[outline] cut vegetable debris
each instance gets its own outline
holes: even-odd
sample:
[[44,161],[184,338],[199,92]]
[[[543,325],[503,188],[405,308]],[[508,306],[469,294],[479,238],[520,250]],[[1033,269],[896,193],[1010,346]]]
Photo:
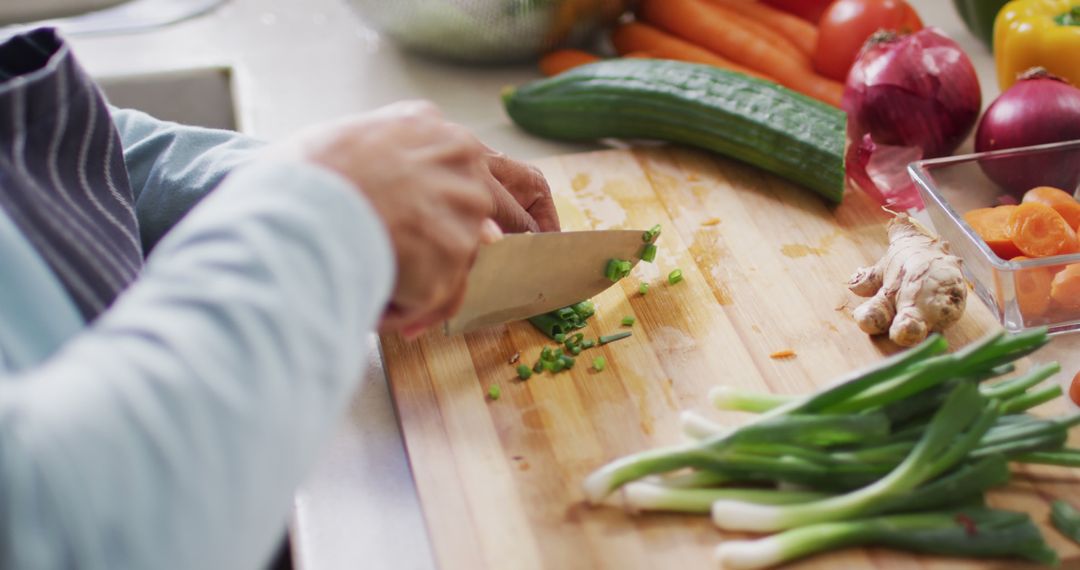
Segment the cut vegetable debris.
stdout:
[[528,380],[532,376],[533,372],[531,368],[525,364],[517,365],[517,372],[519,379],[524,380]]
[[587,319],[595,314],[595,305],[587,300],[546,313],[529,318],[529,322],[550,338],[560,343],[564,341],[568,333],[585,327]]
[[642,282],[639,286],[639,294],[642,295],[646,295],[648,292],[649,288],[649,284],[644,282]]
[[668,283],[671,285],[677,284],[683,280],[683,274],[681,269],[675,269],[669,273],[668,278]]
[[636,318],[632,316],[624,316],[621,321],[622,326],[631,326],[636,322]]
[[598,356],[593,359],[593,368],[597,371],[603,371],[606,366],[606,360],[604,356]]
[[610,259],[607,264],[605,270],[605,276],[614,283],[629,275],[632,268],[632,265],[630,261],[617,259]]
[[494,400],[498,400],[501,396],[501,388],[497,385],[491,385],[488,390],[487,394],[490,399],[494,401]]
[[[592,504],[609,503],[633,511],[665,510],[712,515],[714,523],[725,529],[781,533],[757,540],[723,542],[716,554],[729,568],[764,568],[818,552],[853,545],[877,545],[921,552],[963,556],[1023,558],[1049,564],[1057,559],[1027,515],[982,507],[983,493],[1010,480],[1009,461],[1080,466],[1080,450],[1065,448],[1069,428],[1080,424],[1080,415],[1046,419],[1028,415],[1024,410],[1062,394],[1059,386],[1040,387],[1061,368],[1055,362],[1034,367],[1019,376],[1000,381],[994,380],[1015,370],[1012,363],[1048,343],[1046,329],[1015,334],[995,333],[950,354],[942,336],[934,334],[916,347],[851,374],[829,387],[804,396],[761,395],[726,387],[709,393],[715,407],[759,413],[753,421],[732,430],[686,411],[683,424],[695,441],[623,457],[598,469],[584,481],[585,496]],[[783,489],[788,485],[799,485],[799,491]]]

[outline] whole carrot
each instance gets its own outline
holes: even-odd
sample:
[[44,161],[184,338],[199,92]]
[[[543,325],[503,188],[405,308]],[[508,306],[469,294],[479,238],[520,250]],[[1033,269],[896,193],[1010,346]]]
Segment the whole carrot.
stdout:
[[539,62],[539,67],[542,73],[546,76],[553,76],[573,68],[601,60],[598,56],[580,50],[568,49],[564,49],[554,51],[544,55]]
[[809,22],[792,14],[752,0],[709,0],[713,4],[720,5],[753,19],[775,30],[785,37],[804,54],[812,56],[816,49],[818,34],[817,28]]
[[637,22],[631,22],[619,26],[613,31],[611,39],[616,51],[625,56],[635,53],[639,54],[644,53],[653,58],[667,59],[706,64],[742,73],[763,79],[772,80],[769,76],[729,60],[706,49],[660,30],[652,26]]
[[[659,9],[668,10],[674,17],[681,18],[691,17],[695,13],[700,17],[705,17],[709,27],[717,34],[726,33],[729,29],[737,28],[748,32],[770,46],[776,51],[787,54],[790,58],[809,69],[813,68],[810,56],[801,51],[785,37],[771,27],[719,4],[714,4],[706,0],[696,0],[698,10],[683,12],[686,8],[676,5],[681,3],[660,0],[656,2],[643,1],[639,3],[640,8],[639,12],[646,23],[653,23],[650,17]],[[718,24],[719,21],[723,21],[722,25]],[[710,46],[702,44],[705,48]]]
[[[701,0],[642,0],[639,14],[647,22],[736,62],[771,76],[782,85],[835,106],[839,107],[844,85],[817,75],[805,64],[805,56],[795,50],[799,57],[792,57],[788,50],[778,48],[775,42],[758,34],[756,22],[729,10],[725,10]],[[781,41],[790,48],[790,42]]]

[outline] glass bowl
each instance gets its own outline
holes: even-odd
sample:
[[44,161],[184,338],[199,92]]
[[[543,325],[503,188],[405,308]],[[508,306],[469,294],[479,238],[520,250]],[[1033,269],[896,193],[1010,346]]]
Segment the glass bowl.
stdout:
[[1003,326],[1011,332],[1046,325],[1053,334],[1080,331],[1080,299],[1068,303],[1048,302],[1048,285],[1057,273],[1072,264],[1080,264],[1080,253],[1028,260],[1012,261],[998,257],[962,218],[964,213],[977,208],[1017,203],[1026,189],[1042,185],[1055,186],[1077,196],[1080,191],[1080,140],[920,161],[911,164],[908,169],[925,203],[926,214],[934,230],[950,243],[951,251],[963,259],[963,269],[975,292],[998,317]]

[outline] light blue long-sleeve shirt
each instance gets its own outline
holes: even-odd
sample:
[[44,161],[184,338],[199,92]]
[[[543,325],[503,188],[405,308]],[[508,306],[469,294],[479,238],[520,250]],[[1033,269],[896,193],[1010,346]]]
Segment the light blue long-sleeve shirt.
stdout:
[[[134,188],[144,246],[153,246],[143,273],[109,310],[87,327],[47,266],[1,211],[0,223],[0,568],[229,568],[255,568],[266,562],[285,526],[293,492],[336,423],[360,373],[366,335],[373,329],[388,299],[396,275],[389,238],[372,207],[350,184],[327,170],[299,162],[249,161],[257,144],[224,132],[177,127],[130,111],[116,115]],[[214,191],[176,223],[195,202],[215,186]]]

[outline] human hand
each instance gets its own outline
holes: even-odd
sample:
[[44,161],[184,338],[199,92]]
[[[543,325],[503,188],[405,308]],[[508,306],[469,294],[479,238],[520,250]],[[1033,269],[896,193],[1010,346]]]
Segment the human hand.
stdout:
[[495,202],[494,219],[504,231],[511,233],[529,231],[537,232],[558,231],[561,227],[548,184],[539,169],[514,160],[492,149],[487,148],[486,161],[490,174],[489,187]]
[[496,212],[486,147],[460,127],[444,120],[436,107],[424,102],[403,102],[317,128],[296,138],[289,146],[304,159],[332,170],[354,184],[369,200],[387,228],[395,253],[398,270],[397,281],[380,328],[413,336],[429,326],[453,316],[463,299],[467,274],[482,239],[497,239],[498,228],[487,219]]

